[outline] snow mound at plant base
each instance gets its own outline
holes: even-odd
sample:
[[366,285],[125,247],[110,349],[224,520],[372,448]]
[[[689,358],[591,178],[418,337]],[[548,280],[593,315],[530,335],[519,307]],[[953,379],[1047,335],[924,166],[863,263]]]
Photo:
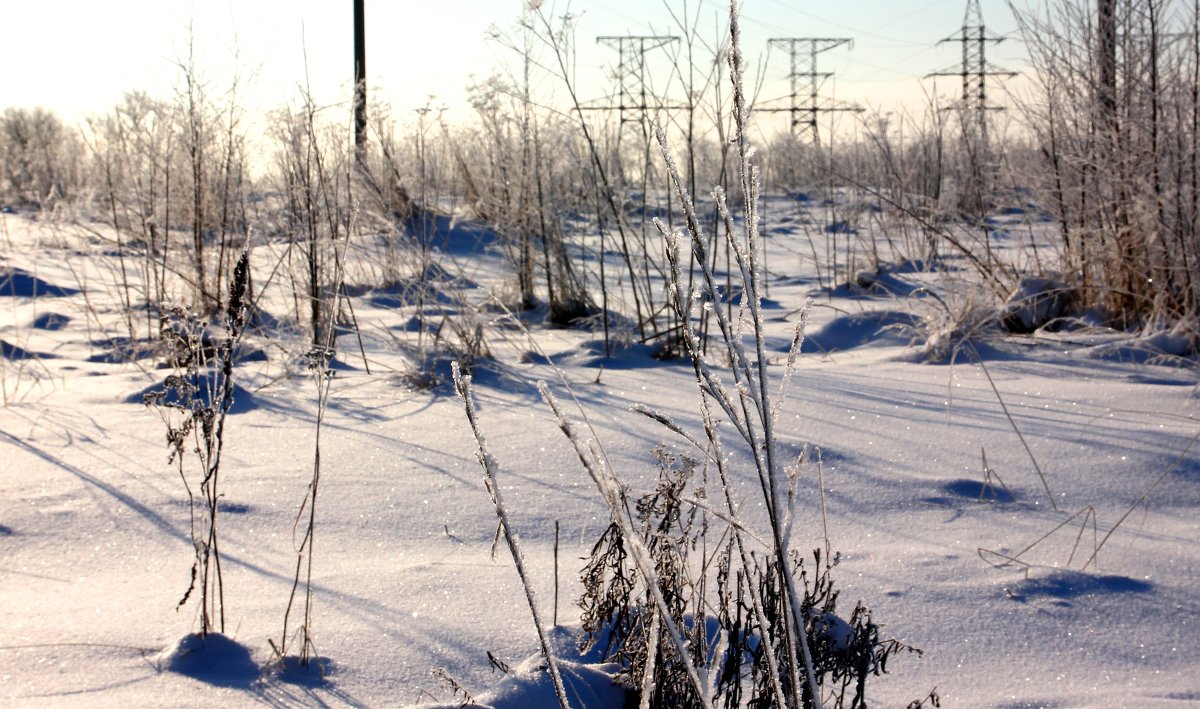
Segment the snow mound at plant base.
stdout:
[[[559,705],[545,661],[540,653],[530,657],[515,667],[490,691],[477,698],[478,706],[494,709],[525,709],[535,707],[555,707]],[[559,659],[558,664],[570,707],[582,709],[607,709],[626,705],[627,691],[614,679],[621,666],[614,664],[586,664]]]
[[[507,672],[491,689],[464,701],[418,705],[423,709],[528,709],[555,708],[560,706],[548,667],[540,651],[512,668],[503,668]],[[557,660],[569,704],[574,709],[607,709],[628,706],[629,692],[616,678],[622,667],[616,663],[598,664],[566,660],[561,657]]]
[[165,649],[154,658],[156,666],[162,671],[175,672],[215,686],[226,687],[248,687],[259,678],[260,672],[249,651],[246,647],[219,633],[210,633],[206,636],[192,633],[182,637],[172,646]]

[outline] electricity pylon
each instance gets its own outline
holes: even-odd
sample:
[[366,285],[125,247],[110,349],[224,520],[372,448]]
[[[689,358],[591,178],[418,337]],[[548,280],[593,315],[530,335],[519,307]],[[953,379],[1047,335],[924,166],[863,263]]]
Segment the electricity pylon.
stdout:
[[619,56],[616,70],[617,88],[615,100],[607,104],[590,104],[585,110],[616,110],[620,119],[616,136],[616,153],[619,159],[623,135],[630,126],[636,127],[636,135],[643,145],[647,161],[651,136],[651,114],[664,110],[683,108],[683,106],[669,104],[656,94],[648,79],[647,56],[653,51],[679,42],[679,37],[662,35],[646,36],[597,36],[597,43],[617,49]]
[[616,49],[619,55],[617,70],[618,89],[615,103],[601,108],[618,111],[619,119],[618,137],[627,124],[633,123],[646,131],[651,110],[660,110],[669,106],[655,96],[647,80],[647,56],[651,51],[679,42],[679,36],[628,36],[597,36],[597,43]]
[[783,48],[789,56],[790,104],[787,108],[762,107],[756,110],[767,112],[789,112],[791,117],[790,125],[793,135],[812,144],[819,143],[818,118],[820,113],[844,111],[861,112],[862,108],[849,103],[820,97],[819,92],[823,82],[834,74],[830,72],[821,72],[817,70],[818,55],[843,45],[852,45],[852,40],[848,38],[773,38],[769,40],[770,45]]
[[932,73],[926,76],[957,76],[961,78],[962,90],[960,106],[964,137],[971,133],[979,140],[978,145],[981,155],[986,153],[988,144],[987,111],[1003,110],[1002,106],[994,105],[988,101],[988,77],[1011,77],[1017,74],[989,62],[986,58],[986,44],[1003,42],[1004,37],[990,34],[983,23],[978,0],[968,0],[962,27],[959,33],[943,39],[938,43],[959,42],[962,46],[961,66]]

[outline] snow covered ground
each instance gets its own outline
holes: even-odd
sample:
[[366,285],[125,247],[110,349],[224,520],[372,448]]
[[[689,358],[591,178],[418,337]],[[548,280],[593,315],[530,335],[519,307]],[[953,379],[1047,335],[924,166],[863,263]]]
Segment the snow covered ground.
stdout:
[[[0,378],[5,404],[0,410],[0,703],[13,706],[388,706],[455,701],[448,686],[430,672],[442,669],[483,704],[536,706],[535,691],[520,682],[520,664],[537,652],[537,638],[512,561],[502,544],[493,557],[496,523],[461,402],[445,379],[426,389],[412,384],[410,307],[369,289],[354,300],[370,371],[352,338],[342,338],[321,435],[321,486],[316,505],[314,637],[322,673],[279,673],[267,639],[279,640],[296,562],[296,516],[312,473],[318,390],[299,359],[304,346],[248,339],[268,356],[239,363],[222,464],[222,541],[228,645],[204,650],[221,662],[200,663],[174,646],[198,627],[194,600],[177,610],[192,564],[187,493],[168,459],[163,420],[140,399],[169,373],[150,359],[125,362],[109,356],[120,318],[117,260],[102,242],[68,224],[8,214],[0,254]],[[1200,707],[1200,414],[1194,368],[1155,363],[1095,332],[1036,338],[992,337],[952,362],[923,358],[913,339],[940,310],[919,288],[945,291],[953,272],[895,268],[879,275],[876,290],[823,288],[809,255],[829,242],[804,204],[778,197],[768,211],[771,278],[766,308],[775,376],[782,376],[792,329],[811,296],[809,337],[781,415],[780,441],[795,456],[807,443],[820,448],[829,544],[842,555],[834,576],[847,605],[861,598],[888,635],[925,651],[897,657],[869,693],[873,706],[902,706],[936,689],[946,707]],[[700,427],[697,386],[687,360],[659,361],[645,345],[620,348],[606,362],[594,334],[583,329],[512,328],[494,311],[482,315],[490,355],[474,372],[482,426],[501,469],[499,479],[546,617],[557,607],[558,643],[569,648],[582,560],[608,522],[606,509],[534,385],[545,379],[561,398],[568,393],[542,355],[550,355],[567,380],[618,475],[635,496],[654,488],[656,446],[685,450],[683,440],[629,408],[642,403],[696,432]],[[816,465],[802,467],[795,548],[814,550],[825,543]],[[502,280],[501,258],[460,243],[458,268],[485,292]],[[581,665],[577,684],[602,694],[604,675]],[[251,258],[265,279],[278,254],[259,244]],[[507,681],[489,664],[488,652],[512,669]],[[469,239],[474,231],[459,225],[446,239]],[[559,529],[558,596],[555,592],[555,526]],[[748,482],[754,471],[733,453]]]

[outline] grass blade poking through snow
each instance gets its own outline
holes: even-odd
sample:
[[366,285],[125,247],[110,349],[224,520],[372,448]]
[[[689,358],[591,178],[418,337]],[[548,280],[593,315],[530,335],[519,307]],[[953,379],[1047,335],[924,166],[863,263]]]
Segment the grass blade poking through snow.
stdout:
[[498,465],[488,449],[485,438],[479,426],[470,377],[460,371],[458,363],[454,362],[451,367],[456,389],[463,400],[467,418],[477,443],[477,457],[485,473],[485,484],[500,522],[506,543],[512,556],[525,593],[561,709],[568,709],[569,705],[555,655],[538,609],[534,593],[527,575],[526,566],[515,529],[511,525],[497,480]]
[[[322,471],[321,438],[334,372],[329,365],[336,353],[338,297],[345,292],[343,264],[345,241],[333,249],[333,263],[332,284],[328,291],[333,301],[316,309],[326,315],[325,323],[315,323],[314,331],[320,333],[323,339],[312,346],[306,354],[308,369],[313,378],[317,396],[317,410],[314,439],[313,473],[293,525],[292,537],[297,557],[292,587],[284,614],[283,627],[279,643],[269,641],[281,664],[286,669],[290,617],[303,578],[303,616],[298,631],[301,643],[299,661],[302,667],[308,669],[316,651],[313,635],[313,595],[312,590],[313,550],[316,526],[316,506]],[[299,536],[299,542],[294,542],[303,523],[303,530]],[[348,226],[347,233],[354,230]]]

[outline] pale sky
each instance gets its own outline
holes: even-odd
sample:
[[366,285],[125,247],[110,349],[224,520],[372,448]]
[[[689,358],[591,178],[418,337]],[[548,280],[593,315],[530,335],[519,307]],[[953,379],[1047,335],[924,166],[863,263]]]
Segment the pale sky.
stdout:
[[[193,29],[198,67],[216,90],[225,90],[232,80],[235,52],[244,80],[244,104],[251,110],[264,110],[296,102],[307,56],[309,84],[320,101],[334,103],[348,99],[353,64],[351,0],[112,0],[8,0],[0,28],[0,66],[5,67],[0,106],[48,106],[70,121],[109,111],[126,91],[137,90],[168,98],[180,83],[177,62],[186,58],[190,23]],[[820,55],[818,69],[835,73],[821,93],[872,108],[919,110],[924,101],[921,77],[931,72],[956,68],[961,60],[961,44],[937,42],[960,31],[967,0],[745,0],[742,13],[745,53],[752,63],[768,58],[763,98],[786,94],[787,55],[774,50],[767,54],[768,37],[853,37],[853,47],[841,46]],[[421,107],[432,94],[453,120],[471,120],[465,88],[473,76],[481,80],[517,55],[484,38],[491,27],[512,31],[523,10],[521,0],[366,0],[368,77],[373,98],[387,98],[399,114]],[[577,14],[578,90],[583,99],[601,99],[613,91],[613,81],[602,72],[617,61],[617,51],[596,44],[596,35],[681,34],[665,5],[700,16],[700,39],[713,44],[725,25],[726,3],[714,0],[544,0],[547,15]],[[984,21],[990,32],[1011,38],[988,47],[988,61],[1018,71],[1026,68],[1024,47],[1016,35],[1016,23],[1005,0],[980,0]],[[960,90],[957,78],[938,79],[937,94],[953,99]],[[666,55],[650,55],[649,63],[669,64]]]

